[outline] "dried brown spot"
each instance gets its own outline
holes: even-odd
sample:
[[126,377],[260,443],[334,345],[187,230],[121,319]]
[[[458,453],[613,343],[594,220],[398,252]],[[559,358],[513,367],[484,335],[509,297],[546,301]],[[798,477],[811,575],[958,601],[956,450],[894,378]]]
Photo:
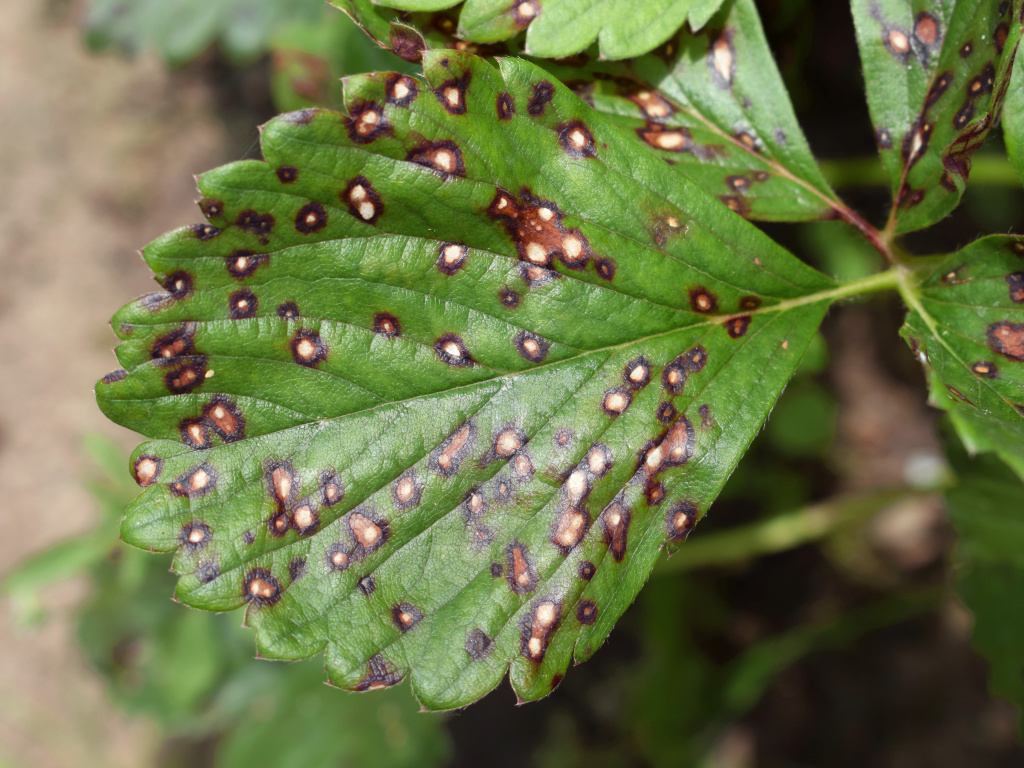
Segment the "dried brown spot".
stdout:
[[397,338],[401,336],[401,328],[398,318],[391,314],[386,312],[374,314],[373,325],[374,332],[386,338]]
[[710,313],[717,310],[718,305],[716,296],[702,286],[698,286],[693,288],[689,289],[689,298],[691,307],[695,312],[704,313]]
[[543,115],[546,106],[553,99],[554,93],[554,87],[549,81],[543,81],[534,85],[533,94],[528,104],[528,114],[535,116]]
[[400,604],[392,606],[392,616],[395,626],[403,633],[407,632],[415,626],[423,617],[422,611],[410,603],[404,602]]
[[418,93],[418,87],[416,81],[410,77],[403,75],[392,75],[386,82],[387,103],[400,107],[407,107],[414,101]]
[[[379,690],[396,685],[403,679],[403,675],[396,670],[393,665],[386,661],[379,652],[369,660],[367,673],[356,686],[357,691]],[[365,577],[372,582],[372,577]]]
[[473,629],[468,633],[464,648],[471,658],[478,661],[486,657],[490,650],[493,642],[491,638],[479,629]]
[[941,96],[946,92],[953,81],[953,73],[948,71],[940,74],[929,90],[925,102],[925,106],[929,107],[936,103]]
[[258,606],[270,606],[278,602],[281,596],[281,590],[279,581],[267,569],[258,567],[250,570],[245,579],[243,595],[243,599]]
[[935,45],[939,42],[941,35],[941,28],[938,19],[933,15],[926,12],[922,12],[916,17],[913,34],[916,40],[924,46],[929,48]]
[[587,468],[594,477],[599,478],[604,476],[611,468],[613,464],[613,458],[610,449],[606,446],[599,443],[595,443],[588,452],[584,460]]
[[507,286],[503,286],[499,291],[498,295],[502,305],[509,309],[514,309],[518,307],[520,303],[520,298],[519,294]]
[[305,558],[299,557],[289,562],[289,575],[292,582],[297,581],[305,575],[307,571]]
[[133,475],[138,485],[145,487],[153,484],[158,481],[163,469],[163,459],[149,454],[143,454],[133,462]]
[[992,349],[998,353],[1015,360],[1024,361],[1024,324],[1018,324],[1005,321],[990,325],[987,332],[987,336]]
[[439,247],[439,253],[436,265],[439,271],[446,275],[452,275],[459,271],[466,263],[468,256],[468,246],[455,243],[442,243]]
[[748,314],[744,316],[736,317],[732,318],[725,323],[726,330],[731,338],[736,339],[745,335],[751,322],[751,318]]
[[525,594],[534,590],[539,580],[539,575],[534,564],[530,558],[528,549],[525,544],[514,540],[506,549],[506,565],[507,581],[511,589],[518,594]]
[[597,259],[595,263],[595,270],[600,277],[606,280],[610,281],[614,278],[616,269],[614,261],[607,258]]
[[326,470],[321,474],[320,481],[320,492],[322,503],[328,507],[332,507],[341,501],[344,497],[344,486],[339,475],[331,470]]
[[975,113],[975,104],[971,99],[967,99],[955,114],[952,122],[955,129],[960,130],[964,128],[970,121],[973,117]]
[[595,140],[592,133],[582,121],[577,119],[557,126],[559,142],[565,152],[574,158],[587,158],[596,156]]
[[283,319],[294,319],[299,317],[300,315],[299,309],[296,303],[288,301],[290,302],[284,302],[277,307],[276,314]]
[[497,97],[496,104],[496,110],[498,118],[503,121],[508,121],[515,113],[515,105],[513,96],[507,92],[503,92]]
[[349,116],[343,120],[350,138],[355,144],[367,144],[388,133],[390,129],[382,107],[372,101],[352,106]]
[[999,23],[993,32],[992,39],[993,44],[996,50],[997,54],[1002,54],[1009,34],[1009,25],[1004,21]]
[[474,362],[468,348],[459,335],[452,333],[447,333],[438,338],[434,346],[435,351],[440,360],[449,365],[457,367],[464,367],[471,366]]
[[663,401],[656,407],[656,416],[659,421],[664,424],[669,424],[674,420],[677,413],[677,409],[671,402]]
[[986,63],[979,74],[968,82],[967,91],[969,97],[974,98],[991,93],[994,87],[995,73],[995,68],[991,61]]
[[236,404],[224,395],[215,395],[203,410],[203,416],[220,438],[227,443],[233,442],[244,438],[245,420]]
[[193,336],[195,329],[193,325],[187,324],[160,337],[155,341],[151,350],[151,359],[169,359],[191,354],[194,350]]
[[519,452],[513,459],[511,464],[514,475],[519,482],[526,482],[531,479],[535,471],[531,458],[524,452]]
[[514,344],[517,350],[522,357],[530,362],[539,363],[545,359],[550,347],[550,342],[534,333],[528,331],[522,330],[514,337]]
[[928,145],[934,127],[934,123],[924,123],[922,124],[916,124],[907,134],[904,139],[902,146],[902,152],[905,163],[909,166],[913,165],[925,155]]
[[538,14],[540,10],[536,0],[520,0],[514,4],[510,10],[515,25],[521,28],[527,26]]
[[[499,189],[488,208],[488,214],[502,223],[514,243],[519,257],[527,268],[547,269],[555,257],[560,258],[566,266],[576,269],[583,268],[591,254],[588,240],[577,230],[566,229],[562,222],[563,215],[554,203],[534,197],[527,190],[523,189],[523,202],[519,202],[508,193]],[[545,271],[533,277],[527,275],[528,282],[534,283],[558,274]]]
[[716,86],[722,89],[728,89],[732,86],[735,74],[736,62],[736,50],[733,44],[734,31],[726,27],[712,43],[707,56],[707,63],[712,75],[712,79]]
[[483,493],[479,488],[473,488],[467,493],[462,505],[467,521],[476,520],[486,513],[487,509],[487,503]]
[[328,354],[328,348],[318,333],[308,329],[299,329],[289,344],[295,362],[304,366],[313,368],[326,359]]
[[668,129],[657,123],[652,122],[636,129],[637,135],[646,143],[656,149],[678,153],[688,152],[697,155],[696,146],[689,130],[683,127],[676,127]]
[[235,221],[237,227],[258,237],[261,241],[265,241],[272,231],[275,224],[275,218],[270,213],[260,214],[250,208],[239,213]]
[[344,190],[339,195],[342,202],[347,204],[350,214],[361,221],[372,224],[382,215],[384,208],[380,195],[374,189],[366,177],[359,175],[348,183]]
[[666,517],[666,525],[669,539],[675,541],[683,541],[689,534],[699,516],[699,511],[692,503],[684,501],[670,508]]
[[222,230],[209,224],[197,224],[192,226],[192,231],[198,239],[205,242],[213,239],[221,234]]
[[286,166],[281,166],[275,171],[281,183],[286,184],[294,183],[298,178],[299,173],[296,167],[284,165]]
[[1018,256],[1024,257],[1024,240],[1020,239],[1011,239],[1007,241],[1006,246],[1011,252]]
[[290,462],[285,461],[279,462],[271,461],[266,464],[264,474],[268,492],[271,497],[275,502],[279,510],[285,509],[291,505],[298,492],[299,482],[299,476]]
[[573,506],[567,506],[559,512],[552,530],[551,541],[561,554],[568,555],[581,542],[589,527],[590,519],[585,509]]
[[725,182],[730,188],[742,193],[748,190],[752,183],[750,179],[745,176],[739,175],[734,175],[726,177]]
[[357,582],[357,586],[364,595],[369,596],[376,590],[376,583],[374,577],[371,575],[366,575]]
[[663,483],[656,481],[649,481],[645,486],[644,492],[647,503],[649,507],[657,506],[664,500],[665,494],[665,488]]
[[893,56],[902,62],[905,62],[910,52],[910,39],[908,34],[904,29],[894,26],[883,29],[882,38],[885,46]]
[[206,523],[198,520],[192,520],[184,525],[179,534],[179,542],[184,549],[189,552],[195,552],[200,550],[207,546],[212,537],[212,530]]
[[176,271],[165,277],[162,283],[163,288],[169,293],[174,300],[181,300],[185,298],[193,291],[194,283],[192,276],[184,271]]
[[357,545],[353,551],[353,558],[359,560],[373,553],[385,544],[389,538],[390,528],[387,522],[367,508],[358,508],[348,514],[345,519],[345,526]]
[[250,276],[261,266],[266,263],[269,257],[264,254],[255,254],[251,251],[246,249],[238,249],[225,258],[226,267],[230,275],[235,278],[241,280]]
[[694,451],[695,433],[691,422],[684,416],[680,416],[678,420],[663,437],[641,451],[641,467],[646,477],[654,477],[666,468],[684,465],[692,456]]
[[409,151],[406,157],[406,161],[421,165],[437,172],[445,179],[465,176],[465,167],[461,150],[453,141],[444,141],[432,142],[428,141]]
[[343,571],[347,569],[351,563],[351,553],[346,544],[342,542],[335,542],[328,547],[325,553],[325,563],[329,571]]
[[308,203],[301,208],[298,212],[295,219],[295,227],[297,231],[303,234],[309,234],[317,232],[323,229],[328,224],[328,215],[323,205],[318,202],[313,201]]
[[620,387],[616,387],[608,390],[604,393],[601,406],[606,413],[613,417],[617,416],[624,412],[631,405],[632,393],[630,390]]
[[457,472],[462,462],[471,449],[476,437],[476,428],[474,422],[466,422],[439,446],[431,455],[429,461],[430,468],[436,473],[445,477],[450,477]]
[[440,104],[452,115],[464,115],[467,109],[466,94],[472,75],[471,71],[466,71],[461,77],[448,79],[435,89],[435,95]]
[[527,436],[521,429],[514,427],[506,427],[498,432],[495,437],[493,443],[490,453],[490,458],[506,459],[515,455],[524,447],[527,441]]
[[596,621],[598,614],[597,604],[589,600],[582,600],[577,607],[576,615],[579,622],[584,625],[591,625]]
[[890,132],[887,128],[879,127],[876,131],[876,143],[880,149],[891,149],[892,145],[892,137]]
[[561,603],[548,597],[535,603],[531,612],[523,617],[520,623],[520,628],[522,644],[522,654],[531,660],[537,663],[542,661],[553,633],[561,619]]
[[996,365],[989,361],[977,361],[971,366],[972,370],[975,374],[984,378],[993,379],[998,378],[998,369]]
[[252,317],[256,314],[259,304],[257,296],[250,289],[242,289],[231,294],[228,304],[230,318],[234,320],[245,319]]
[[596,567],[591,561],[581,561],[578,566],[578,577],[585,581],[590,581],[596,573]]
[[1024,303],[1024,272],[1017,272],[1006,275],[1005,279],[1009,287],[1009,298],[1015,303]]
[[632,94],[627,97],[639,107],[647,120],[658,122],[663,121],[675,113],[675,108],[666,99],[656,92],[644,90]]
[[320,520],[317,511],[308,503],[303,503],[296,506],[292,513],[292,525],[300,535],[306,535],[315,532],[319,525]]
[[616,562],[621,562],[627,550],[627,538],[631,515],[631,511],[619,500],[614,500],[603,512],[601,517],[604,539]]
[[170,370],[164,377],[166,387],[174,394],[185,394],[193,391],[203,383],[206,373],[205,356],[194,356],[185,360],[189,361],[183,366]]
[[642,390],[649,382],[651,377],[650,364],[646,357],[641,355],[628,363],[623,372],[623,378],[626,384],[635,390]]

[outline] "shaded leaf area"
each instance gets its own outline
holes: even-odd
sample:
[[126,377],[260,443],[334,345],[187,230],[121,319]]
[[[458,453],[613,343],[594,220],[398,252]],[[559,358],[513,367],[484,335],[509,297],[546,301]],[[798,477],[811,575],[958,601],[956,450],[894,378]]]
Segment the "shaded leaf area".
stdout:
[[[629,0],[625,2],[603,3],[592,0],[468,0],[460,7],[457,35],[463,40],[479,43],[493,43],[509,39],[525,31],[525,51],[531,55],[544,58],[559,58],[576,54],[588,48],[596,41],[603,59],[622,59],[645,54],[664,42],[683,25],[691,8],[698,6],[705,17],[721,4],[722,0],[698,2],[694,0]],[[451,0],[384,0],[379,4],[406,11],[430,12],[450,9],[460,4]]]
[[[682,28],[654,53],[626,62],[599,61],[595,50],[557,62],[537,62],[638,142],[656,151],[665,161],[748,219],[776,221],[812,220],[849,214],[822,176],[800,128],[766,40],[753,0],[729,0],[699,35]],[[384,47],[398,50],[408,40],[377,6],[357,0],[338,4]],[[448,33],[455,27],[452,18],[415,14],[407,20],[425,32],[419,44],[440,48],[467,47]],[[523,53],[513,40],[510,47],[481,49],[470,45],[479,54]]]
[[1024,182],[1024,70],[1024,63],[1018,60],[1015,64],[1004,104],[1002,119],[1003,134],[1008,156],[1018,177]]
[[972,635],[973,644],[989,663],[989,683],[991,690],[1016,704],[1021,714],[1019,727],[1024,734],[1024,645],[1020,642],[1024,632],[1024,603],[1020,598],[1024,585],[1024,508],[1021,504],[1022,485],[1006,468],[991,460],[977,459],[973,461],[960,460],[960,482],[946,493],[951,520],[959,535],[956,558],[960,566],[957,575],[958,591],[974,616]]
[[881,157],[890,178],[894,199],[891,216],[899,233],[923,228],[940,220],[957,205],[966,186],[973,152],[985,141],[1000,112],[1020,38],[1022,9],[1020,0],[960,0],[956,2],[893,0],[854,0],[853,9],[871,116]]
[[219,42],[230,57],[249,61],[264,53],[282,26],[299,21],[313,22],[323,18],[323,2],[319,0],[91,0],[83,20],[88,45],[97,49],[117,48],[132,55],[155,49],[168,64],[175,66],[185,63],[215,42]]
[[901,332],[932,376],[932,401],[950,411],[954,423],[968,448],[974,451],[995,450],[1024,477],[1024,239],[1012,236],[988,236],[941,260],[909,295],[911,310]]
[[835,283],[804,265],[525,61],[504,60],[499,71],[474,56],[450,51],[424,55],[425,81],[382,72],[347,81],[348,116],[313,110],[281,116],[262,129],[263,162],[238,162],[201,176],[202,206],[211,223],[178,230],[146,247],[143,255],[166,289],[125,306],[113,319],[122,370],[108,376],[96,388],[100,405],[111,418],[152,438],[133,455],[134,474],[146,490],[128,511],[121,535],[132,545],[177,551],[178,600],[199,607],[224,611],[246,604],[263,657],[298,658],[326,649],[327,670],[334,684],[360,690],[391,685],[410,672],[416,696],[429,708],[464,706],[495,686],[510,666],[513,686],[523,700],[546,696],[570,663],[591,656],[640,589],[662,547],[679,545],[715,496],[784,387],[827,307]]

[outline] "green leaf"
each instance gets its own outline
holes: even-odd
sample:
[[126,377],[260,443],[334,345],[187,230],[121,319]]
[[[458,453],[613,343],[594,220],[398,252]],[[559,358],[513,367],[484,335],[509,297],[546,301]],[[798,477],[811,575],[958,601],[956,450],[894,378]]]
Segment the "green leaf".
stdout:
[[121,535],[137,547],[177,551],[178,600],[213,611],[245,606],[263,657],[300,658],[323,650],[333,683],[360,690],[392,684],[409,673],[416,696],[430,709],[465,706],[495,686],[510,667],[513,686],[523,700],[546,696],[571,662],[592,656],[639,590],[663,547],[675,548],[715,497],[791,375],[832,298],[853,292],[806,266],[592,110],[543,70],[519,60],[502,60],[499,71],[467,53],[426,52],[424,82],[385,72],[347,80],[347,116],[312,110],[278,117],[262,129],[263,162],[239,162],[201,176],[202,207],[212,223],[172,231],[143,251],[166,290],[127,305],[113,319],[122,370],[108,376],[96,387],[99,405],[111,418],[152,438],[133,454],[135,474],[146,490],[127,512]]
[[1024,183],[1024,71],[1024,65],[1019,60],[1014,67],[1004,105],[1002,121],[1004,138],[1008,155],[1019,179]]
[[952,2],[896,0],[854,0],[853,8],[871,115],[881,156],[890,178],[894,199],[890,220],[897,233],[917,230],[937,222],[956,207],[965,188],[970,169],[971,155],[983,142],[998,119],[1021,34],[1021,0],[961,0]]
[[903,294],[911,310],[901,332],[932,377],[932,402],[950,411],[961,437],[970,451],[995,450],[1024,476],[1024,237],[990,235],[943,259],[929,269],[917,285],[905,284]]
[[974,645],[990,664],[990,689],[1015,703],[1021,712],[1019,727],[1024,734],[1024,604],[1020,597],[1024,588],[1024,517],[1020,500],[1022,491],[1020,483],[1002,467],[976,460],[961,471],[961,482],[947,493],[950,517],[959,537],[956,553],[958,591],[974,615],[972,637]]
[[182,65],[215,42],[220,42],[229,57],[240,60],[251,60],[266,52],[273,35],[282,25],[299,20],[315,22],[323,17],[323,0],[131,0],[91,0],[84,21],[86,37],[91,47],[101,49],[115,47],[133,54],[155,49],[171,66]]

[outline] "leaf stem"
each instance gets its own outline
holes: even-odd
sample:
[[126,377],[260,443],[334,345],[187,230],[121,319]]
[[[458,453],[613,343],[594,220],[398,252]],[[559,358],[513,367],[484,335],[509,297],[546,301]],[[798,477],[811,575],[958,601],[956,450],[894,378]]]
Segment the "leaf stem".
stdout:
[[798,510],[739,527],[713,532],[705,536],[696,535],[659,567],[661,572],[690,570],[702,567],[740,564],[760,556],[780,552],[825,538],[841,527],[860,521],[897,502],[930,496],[935,491],[901,487],[842,496]]

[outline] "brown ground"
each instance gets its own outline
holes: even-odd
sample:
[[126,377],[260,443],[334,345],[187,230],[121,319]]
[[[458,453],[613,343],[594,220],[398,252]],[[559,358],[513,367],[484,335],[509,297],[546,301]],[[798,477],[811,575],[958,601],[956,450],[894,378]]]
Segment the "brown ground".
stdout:
[[[197,220],[192,175],[227,159],[223,129],[213,116],[209,91],[185,75],[169,76],[157,60],[140,61],[129,67],[115,57],[90,55],[83,48],[72,14],[50,12],[37,0],[5,0],[0,37],[0,357],[4,362],[0,385],[0,528],[0,574],[41,547],[88,528],[97,514],[81,482],[89,468],[80,445],[83,434],[95,432],[112,437],[128,451],[135,439],[100,415],[91,392],[96,378],[117,367],[110,350],[115,340],[105,321],[126,299],[150,289],[149,274],[135,250],[168,228]],[[63,585],[47,593],[52,620],[40,629],[16,629],[8,603],[0,604],[0,766],[141,766],[156,749],[156,733],[141,720],[130,720],[110,709],[98,679],[87,669],[74,644],[70,611],[85,585]]]

